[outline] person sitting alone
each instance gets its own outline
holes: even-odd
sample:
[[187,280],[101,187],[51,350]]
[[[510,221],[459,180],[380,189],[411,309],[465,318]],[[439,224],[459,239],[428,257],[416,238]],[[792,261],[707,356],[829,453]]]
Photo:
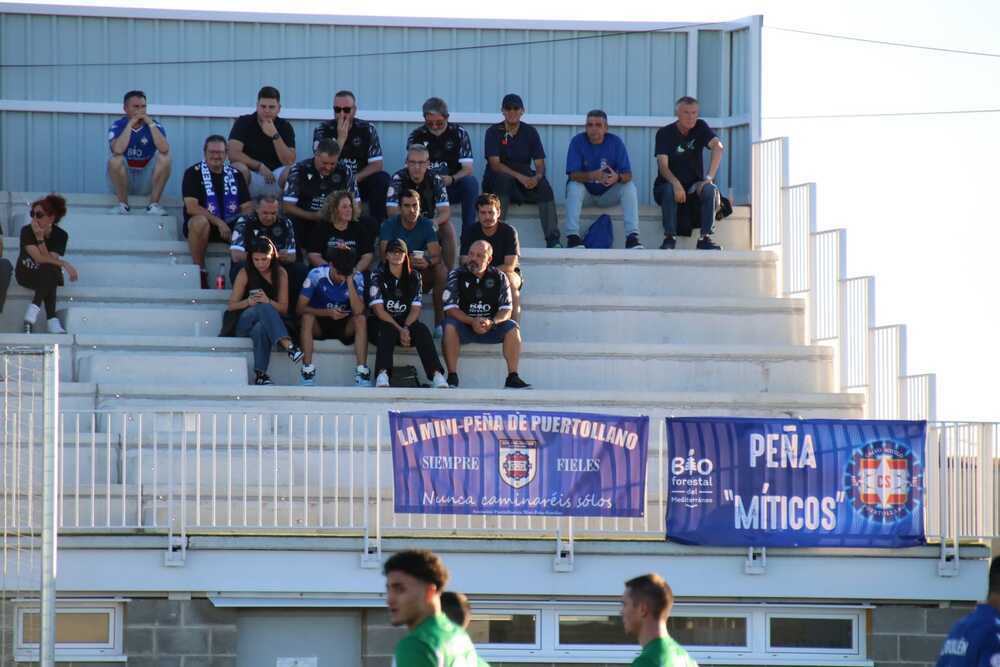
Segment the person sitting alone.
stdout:
[[143,91],[133,90],[125,93],[123,103],[125,115],[115,121],[109,129],[108,138],[110,153],[107,170],[109,179],[118,201],[109,213],[121,215],[130,213],[129,195],[149,195],[149,203],[146,208],[146,214],[161,216],[168,214],[159,202],[171,172],[170,149],[163,126],[147,114],[147,100]]
[[369,304],[374,316],[374,326],[370,334],[376,342],[377,349],[375,367],[376,387],[389,387],[393,364],[394,347],[398,344],[406,348],[416,348],[427,377],[435,388],[448,388],[447,382],[429,330],[419,319],[422,307],[422,289],[420,272],[412,269],[407,244],[400,238],[387,242],[384,261],[372,272],[369,291]]
[[14,276],[18,284],[33,291],[32,301],[27,307],[24,317],[24,333],[32,333],[43,303],[46,312],[48,333],[57,334],[67,333],[56,316],[56,300],[58,287],[63,285],[63,269],[72,281],[78,280],[78,272],[72,264],[64,258],[69,239],[68,233],[57,225],[67,212],[66,200],[59,195],[51,194],[33,202],[30,207],[31,221],[20,229],[20,249]]
[[269,385],[274,384],[267,372],[272,350],[276,344],[285,351],[292,362],[296,363],[302,359],[303,353],[292,341],[282,318],[288,313],[289,299],[289,276],[278,260],[278,250],[268,237],[258,237],[251,246],[250,259],[236,275],[228,305],[228,311],[241,311],[236,330],[237,337],[249,337],[253,342],[255,385]]
[[472,244],[469,250],[467,265],[450,272],[445,293],[445,317],[443,350],[448,371],[447,381],[450,387],[458,387],[459,379],[457,374],[460,346],[468,343],[501,344],[508,371],[504,388],[527,389],[531,386],[519,377],[518,368],[521,345],[519,325],[511,319],[512,310],[510,285],[504,273],[491,265],[492,247],[488,242],[481,240]]
[[313,363],[314,340],[337,338],[345,345],[354,345],[357,363],[354,380],[357,386],[369,386],[371,377],[367,362],[368,347],[367,326],[363,296],[365,286],[362,274],[355,272],[356,258],[352,251],[336,249],[328,255],[329,264],[312,269],[303,284],[299,299],[297,310],[301,317],[300,334],[304,358],[301,373],[301,383],[307,387],[315,384],[316,369]]

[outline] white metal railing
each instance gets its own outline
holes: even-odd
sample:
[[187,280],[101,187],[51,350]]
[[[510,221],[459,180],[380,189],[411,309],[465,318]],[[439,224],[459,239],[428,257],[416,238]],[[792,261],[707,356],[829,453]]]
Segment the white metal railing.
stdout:
[[[542,537],[576,536],[609,539],[656,539],[664,536],[669,481],[664,422],[654,423],[649,444],[644,517],[632,519],[400,514],[393,510],[393,475],[386,415],[347,415],[173,412],[63,412],[61,416],[59,523],[61,532],[144,531],[182,537],[190,532],[359,534],[377,541],[383,536],[458,535],[465,537],[531,536]],[[1000,423],[930,423],[924,475],[927,536],[933,540],[986,539],[1000,535],[1000,514],[995,507],[1000,487]],[[7,471],[16,471],[16,487],[4,489],[3,527],[38,527],[41,516],[40,425],[27,419],[9,419],[3,433],[2,461]]]
[[781,268],[780,291],[784,297],[803,296],[807,303],[807,342],[831,345],[835,352],[838,390],[866,392],[867,416],[874,418],[909,418],[934,420],[936,416],[935,378],[933,374],[908,377],[906,369],[906,334],[904,325],[880,326],[875,325],[874,278],[850,278],[846,277],[846,230],[840,229],[819,232],[816,228],[816,184],[789,185],[788,138],[781,137],[755,142],[752,148],[753,245],[755,249],[770,249],[778,254]]

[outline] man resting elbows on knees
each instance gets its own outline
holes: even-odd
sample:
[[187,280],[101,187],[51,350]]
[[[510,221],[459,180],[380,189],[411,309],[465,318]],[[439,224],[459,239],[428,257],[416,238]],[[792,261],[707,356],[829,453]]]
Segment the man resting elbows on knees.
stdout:
[[448,371],[448,385],[457,388],[459,384],[457,372],[460,345],[469,343],[501,344],[508,369],[505,388],[531,388],[517,375],[521,346],[521,338],[518,324],[512,318],[511,289],[505,273],[491,266],[492,248],[488,242],[481,240],[472,244],[469,250],[467,265],[451,271],[444,294],[445,325],[444,329],[443,350]]
[[170,149],[163,126],[147,114],[147,103],[145,94],[139,90],[131,90],[124,95],[123,107],[126,115],[116,120],[109,129],[108,138],[111,155],[108,161],[108,176],[119,203],[110,210],[110,214],[123,215],[130,213],[128,195],[149,195],[149,203],[146,208],[146,214],[161,216],[168,215],[159,202],[171,172]]

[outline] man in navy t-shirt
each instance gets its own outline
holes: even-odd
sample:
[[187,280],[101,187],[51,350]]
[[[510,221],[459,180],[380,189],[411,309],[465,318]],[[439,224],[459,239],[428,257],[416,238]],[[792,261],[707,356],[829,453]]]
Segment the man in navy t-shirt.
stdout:
[[581,209],[584,205],[608,207],[620,204],[623,208],[624,225],[626,234],[626,248],[642,249],[638,231],[638,196],[626,147],[618,136],[608,132],[607,115],[603,110],[595,109],[587,113],[585,131],[574,136],[569,145],[566,166],[568,178],[566,193],[566,230],[568,247],[577,247],[583,244],[579,234]]
[[[719,202],[719,192],[714,180],[721,163],[724,146],[705,121],[699,118],[699,104],[696,99],[686,96],[679,99],[676,104],[677,121],[662,128],[657,132],[655,142],[655,155],[658,167],[658,173],[654,186],[654,200],[661,206],[664,234],[661,249],[674,249],[676,241],[678,208],[691,196],[699,198],[701,237],[696,245],[700,249],[721,249],[710,239]],[[707,175],[704,171],[702,154],[705,149],[711,150],[711,159]]]
[[147,114],[147,102],[145,94],[139,90],[131,90],[124,95],[123,107],[126,115],[116,120],[109,129],[108,139],[111,155],[108,161],[108,176],[118,200],[110,212],[117,215],[129,214],[128,194],[149,195],[149,203],[145,209],[148,214],[162,216],[168,215],[159,202],[171,172],[170,149],[163,126]]
[[974,611],[957,622],[952,628],[942,647],[936,667],[1000,667],[1000,555],[992,559],[989,575],[989,591],[985,603],[977,605]]

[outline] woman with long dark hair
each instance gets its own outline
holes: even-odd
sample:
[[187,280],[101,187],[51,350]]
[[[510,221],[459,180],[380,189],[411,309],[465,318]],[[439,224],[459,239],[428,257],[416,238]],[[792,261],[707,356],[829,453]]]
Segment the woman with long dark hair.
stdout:
[[66,200],[59,195],[51,194],[33,202],[30,207],[31,221],[20,229],[20,249],[15,274],[17,284],[34,291],[32,302],[28,305],[24,317],[24,329],[27,334],[33,331],[43,303],[46,311],[48,333],[67,333],[56,316],[56,299],[58,286],[63,285],[63,269],[72,281],[78,280],[78,273],[71,263],[63,258],[68,242],[68,234],[57,225],[67,212]]
[[419,319],[422,306],[422,283],[420,273],[411,267],[407,245],[401,238],[387,242],[385,259],[371,275],[370,294],[370,305],[375,315],[377,325],[374,333],[377,349],[375,369],[376,375],[376,387],[390,387],[389,377],[392,371],[394,347],[398,344],[408,348],[415,347],[420,358],[426,374],[435,388],[448,388],[447,382],[429,330]]
[[278,250],[268,237],[258,237],[253,243],[250,254],[250,260],[236,275],[228,307],[228,311],[242,311],[236,329],[236,336],[252,338],[253,343],[255,376],[254,385],[273,385],[267,371],[272,350],[275,344],[284,349],[293,363],[301,360],[302,352],[291,340],[282,318],[288,311],[288,275],[278,260]]

